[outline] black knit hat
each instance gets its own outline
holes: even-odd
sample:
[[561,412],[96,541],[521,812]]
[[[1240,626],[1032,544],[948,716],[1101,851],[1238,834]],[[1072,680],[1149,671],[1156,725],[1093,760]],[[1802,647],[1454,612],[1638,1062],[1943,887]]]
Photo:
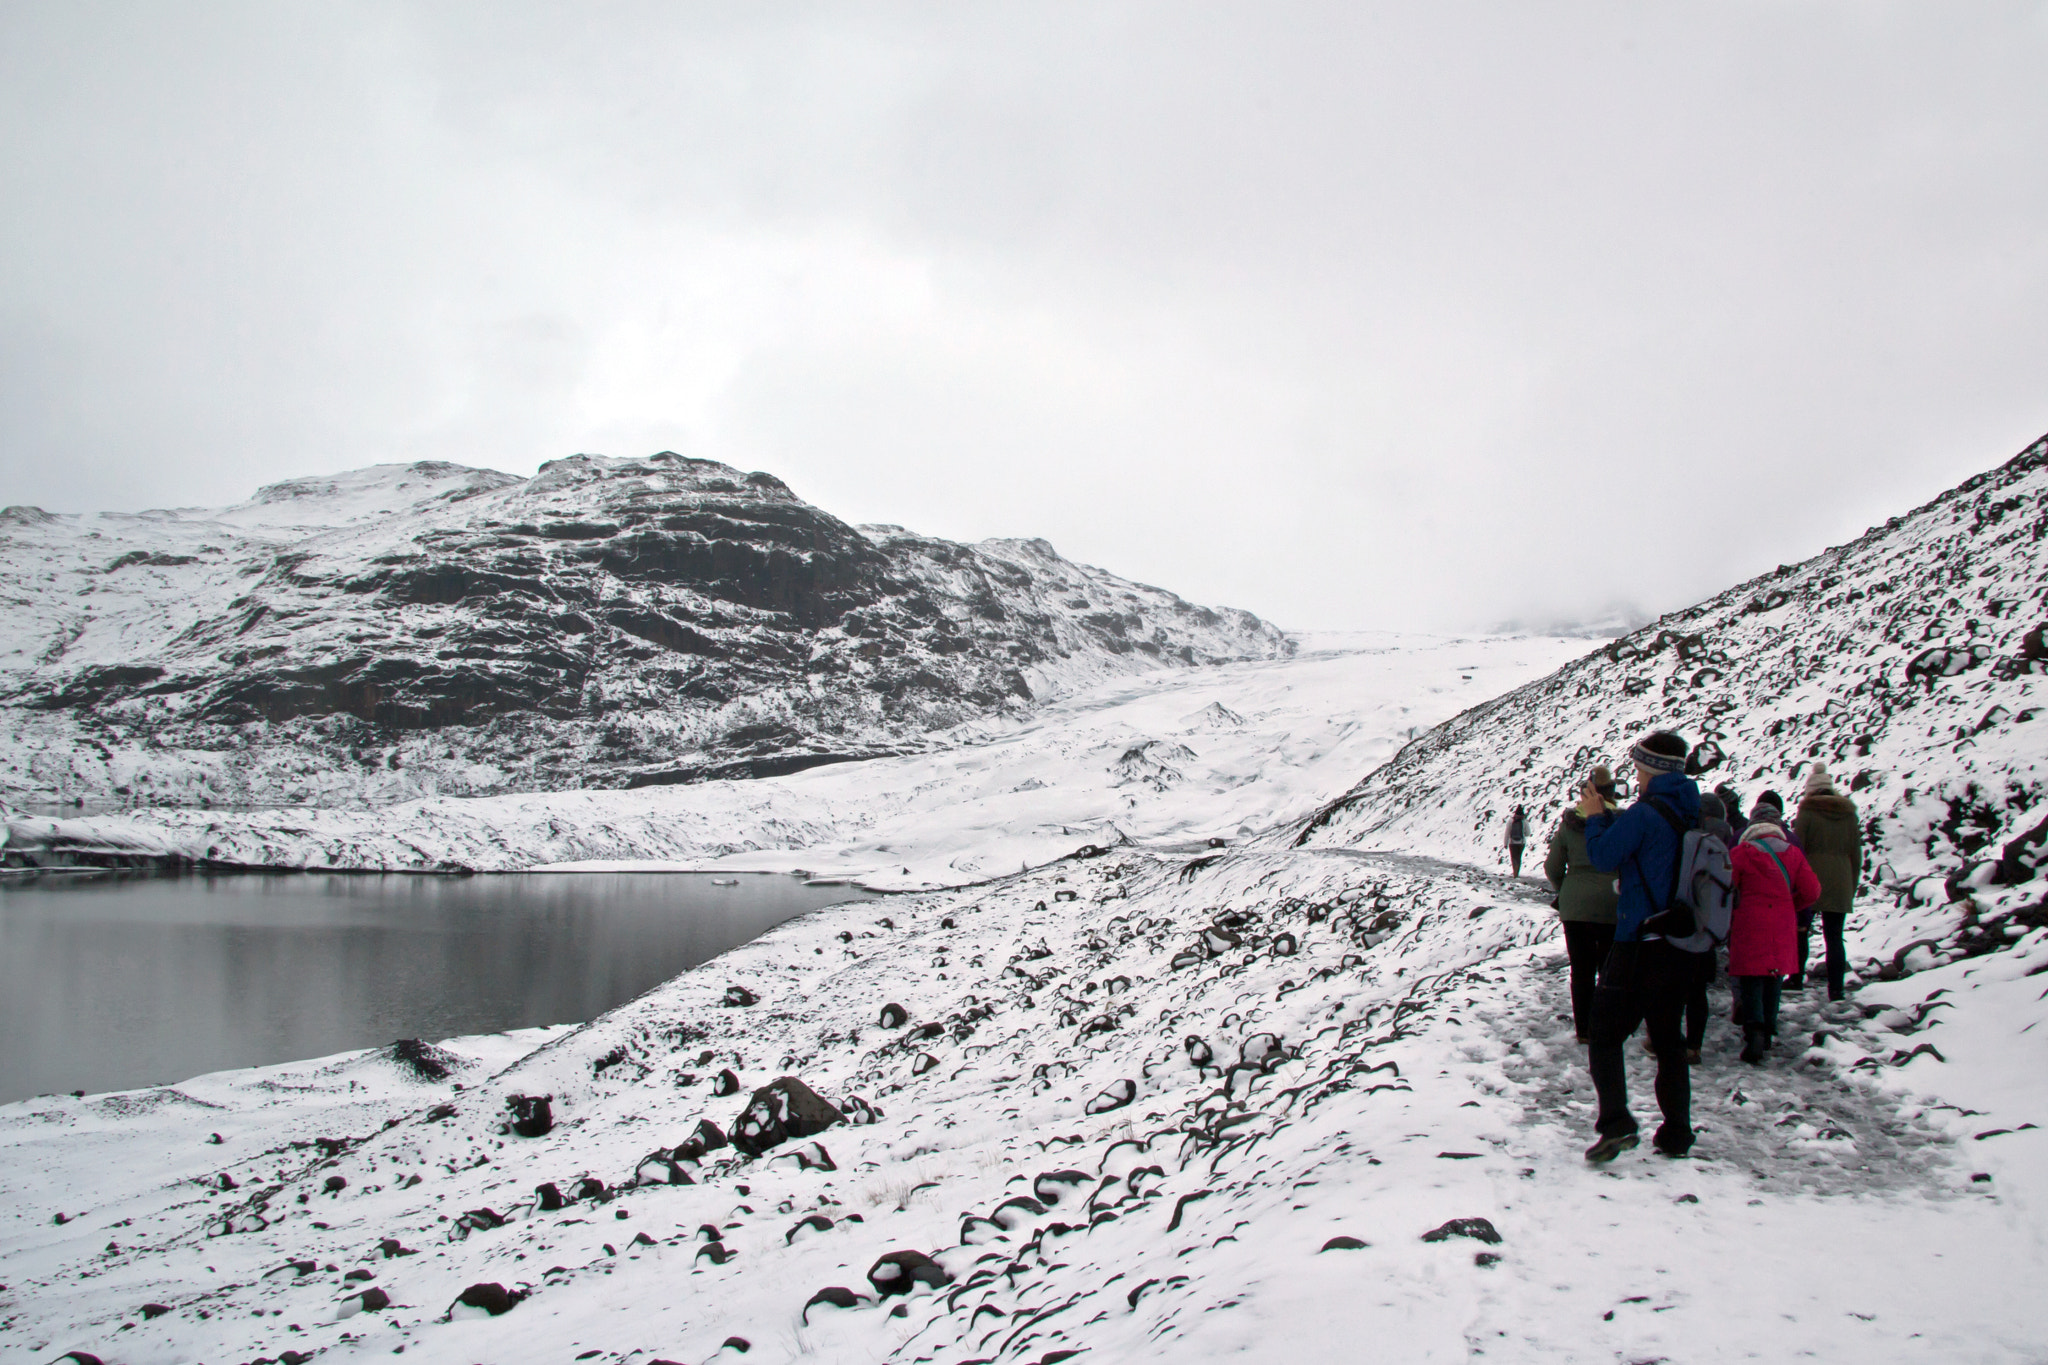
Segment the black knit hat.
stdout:
[[1784,809],[1784,802],[1782,797],[1774,791],[1767,789],[1758,796],[1756,802],[1758,806],[1768,805],[1775,808],[1782,813]]

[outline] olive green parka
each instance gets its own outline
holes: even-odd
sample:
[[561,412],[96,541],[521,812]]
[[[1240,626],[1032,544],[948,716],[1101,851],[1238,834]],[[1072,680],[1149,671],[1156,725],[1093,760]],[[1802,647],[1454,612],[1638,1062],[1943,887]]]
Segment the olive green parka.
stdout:
[[1834,793],[1817,793],[1802,800],[1793,822],[1793,830],[1807,859],[1821,882],[1822,894],[1814,908],[1816,912],[1845,914],[1850,910],[1862,868],[1861,828],[1857,808],[1851,799]]
[[1574,809],[1567,810],[1550,838],[1544,873],[1558,894],[1558,910],[1562,920],[1612,924],[1616,923],[1618,898],[1614,889],[1615,875],[1595,868],[1588,857],[1585,840],[1586,820]]

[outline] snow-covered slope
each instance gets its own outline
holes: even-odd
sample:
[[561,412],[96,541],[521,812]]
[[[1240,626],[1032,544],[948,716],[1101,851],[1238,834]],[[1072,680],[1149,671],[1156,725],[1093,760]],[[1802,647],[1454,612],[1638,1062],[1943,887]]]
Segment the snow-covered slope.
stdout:
[[1396,849],[1485,864],[1498,864],[1507,812],[1525,803],[1546,830],[1592,762],[1625,772],[1628,743],[1651,727],[1674,728],[1690,740],[1704,783],[1732,782],[1746,802],[1773,787],[1795,804],[1804,775],[1822,761],[1859,804],[1866,828],[1868,886],[1896,892],[1910,904],[1945,906],[1972,889],[2002,904],[1996,889],[2034,881],[2048,852],[2048,531],[2048,439],[2001,466],[1849,543],[1662,619],[1558,671],[1475,708],[1419,739],[1311,820],[1298,836],[1305,846]]
[[1290,652],[1282,633],[1244,612],[1206,608],[1063,558],[1038,539],[958,545],[886,527],[854,528],[801,501],[774,477],[666,453],[636,460],[580,456],[552,462],[530,479],[432,462],[275,483],[239,507],[82,516],[8,507],[0,522],[0,791],[14,800],[207,806],[637,785],[778,772],[922,744],[927,733],[979,717],[1011,713],[1109,677]]
[[[1608,1169],[1584,1166],[1591,1100],[1570,1031],[1553,918],[1535,886],[1412,858],[1267,848],[1196,862],[1127,850],[1074,859],[997,885],[829,909],[801,919],[495,1071],[481,1042],[457,1043],[439,1080],[381,1051],[125,1095],[0,1106],[0,1349],[40,1360],[74,1349],[121,1361],[407,1359],[830,1362],[1325,1361],[1854,1359],[2032,1361],[2048,1333],[2040,1226],[2048,1191],[2048,1030],[2008,1032],[2033,1019],[2048,930],[1997,957],[1970,1010],[1927,1010],[1912,977],[1908,1010],[1788,1005],[1786,1055],[1759,1071],[1733,1062],[1718,1020],[1694,1089],[1701,1142],[1688,1162],[1633,1152]],[[730,1135],[753,1109],[749,1092],[790,1074],[852,1117],[747,1156],[702,1142],[701,1119]],[[549,1096],[549,1132],[508,1131],[517,1097]],[[1939,1058],[1908,1035],[1934,1028]]]
[[930,752],[821,767],[780,777],[639,789],[425,800],[382,807],[223,812],[166,809],[77,819],[21,818],[12,822],[7,852],[24,858],[37,848],[121,850],[197,863],[277,867],[514,870],[540,865],[628,859],[634,864],[809,872],[895,889],[976,882],[1062,856],[1082,842],[1168,844],[1239,838],[1302,817],[1414,735],[1483,697],[1540,675],[1583,649],[1584,641],[1544,638],[1457,638],[1364,634],[1308,637],[1296,658],[1152,672],[1098,684],[1023,715],[974,722],[937,737]]

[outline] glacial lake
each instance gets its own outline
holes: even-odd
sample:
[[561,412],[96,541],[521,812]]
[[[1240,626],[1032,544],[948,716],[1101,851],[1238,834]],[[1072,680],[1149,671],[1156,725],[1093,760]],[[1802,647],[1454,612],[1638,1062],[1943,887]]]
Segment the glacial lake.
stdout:
[[294,874],[282,875],[46,877],[0,885],[0,1104],[50,1092],[96,1092],[172,1082],[207,1072],[310,1058],[410,1038],[429,1040],[546,1024],[583,1022],[806,911],[868,896],[849,886],[811,886],[787,876],[741,874],[718,886],[709,874],[604,873],[447,876]]

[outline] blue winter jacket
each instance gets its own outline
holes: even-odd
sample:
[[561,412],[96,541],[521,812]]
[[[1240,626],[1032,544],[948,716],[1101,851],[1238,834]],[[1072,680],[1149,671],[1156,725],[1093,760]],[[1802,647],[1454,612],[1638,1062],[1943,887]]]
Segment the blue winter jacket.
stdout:
[[1672,883],[1674,868],[1682,850],[1682,838],[1646,798],[1659,797],[1688,827],[1699,820],[1699,789],[1694,781],[1680,773],[1660,774],[1649,783],[1642,798],[1617,815],[1601,813],[1588,819],[1584,838],[1589,859],[1597,869],[1619,873],[1620,888],[1615,941],[1636,941],[1643,921],[1665,907]]

